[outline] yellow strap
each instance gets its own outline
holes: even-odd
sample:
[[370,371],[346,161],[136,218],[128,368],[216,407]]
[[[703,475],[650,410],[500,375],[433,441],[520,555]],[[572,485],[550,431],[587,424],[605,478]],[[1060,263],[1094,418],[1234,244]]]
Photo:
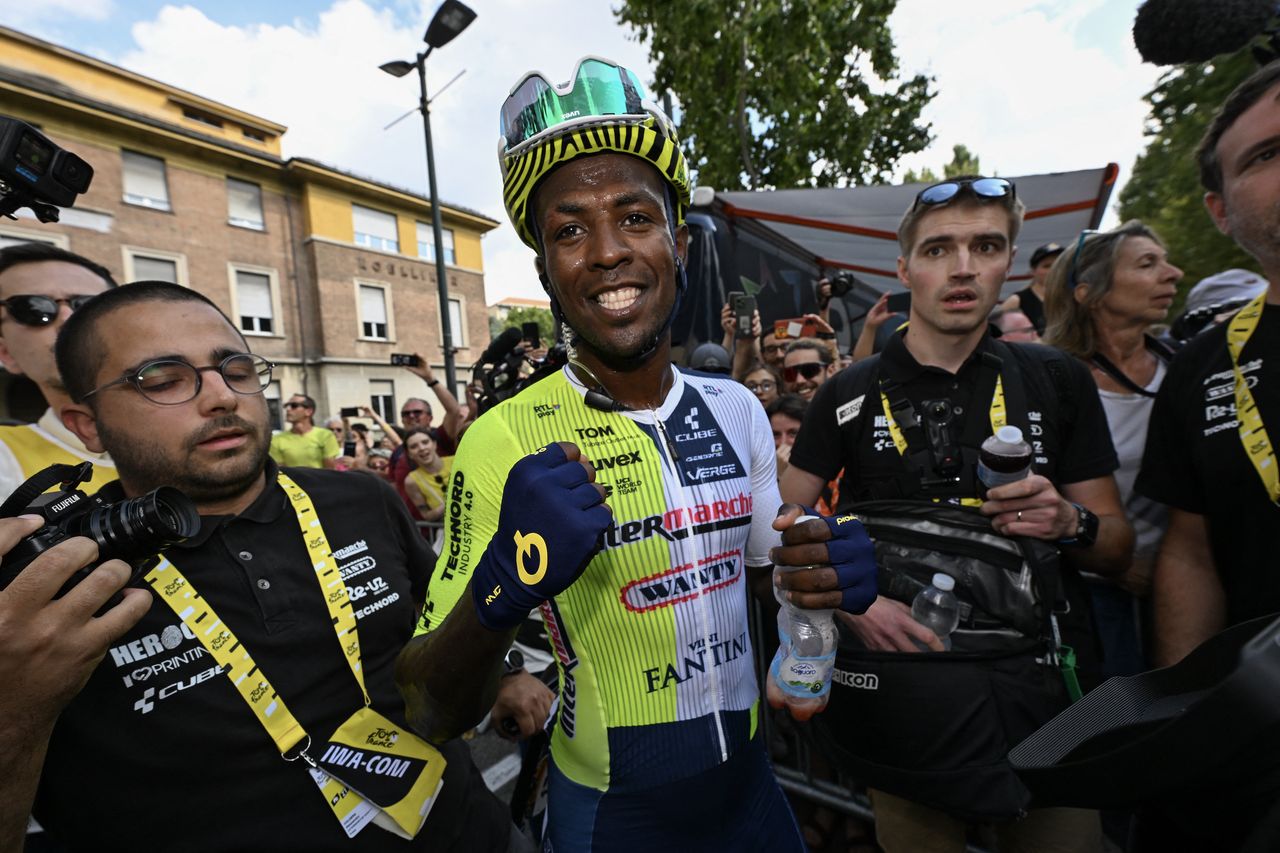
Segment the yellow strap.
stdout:
[[[993,433],[1007,424],[1007,413],[1002,383],[1002,378],[998,375],[989,410],[989,415]],[[890,434],[899,454],[905,456],[907,451],[907,443],[903,434],[893,415],[887,396],[881,390],[880,395]],[[961,506],[980,506],[983,502],[977,498],[961,498]]]
[[[223,623],[186,577],[167,559],[161,556],[160,563],[145,575],[146,581],[192,632],[200,643],[216,660],[275,743],[283,756],[306,737],[305,731],[229,627]],[[278,478],[294,509],[327,604],[338,639],[368,706],[370,702],[360,666],[360,650],[356,624],[350,601],[310,497],[282,472]]]
[[1267,295],[1265,290],[1239,311],[1229,323],[1227,333],[1227,344],[1232,363],[1239,435],[1245,451],[1260,477],[1272,501],[1280,504],[1280,474],[1277,470],[1275,454],[1253,395],[1240,366],[1240,360],[1244,348],[1259,323]]

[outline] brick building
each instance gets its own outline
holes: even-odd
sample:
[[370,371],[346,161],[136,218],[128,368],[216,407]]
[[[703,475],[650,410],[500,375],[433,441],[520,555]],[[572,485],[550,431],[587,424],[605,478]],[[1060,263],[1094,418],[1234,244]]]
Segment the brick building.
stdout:
[[[281,157],[285,126],[0,26],[0,113],[34,124],[53,141],[87,160],[96,170],[92,186],[56,224],[39,224],[34,218],[0,219],[0,246],[33,239],[53,243],[103,263],[121,282],[160,278],[194,288],[212,299],[237,322],[254,350],[278,364],[269,397],[279,426],[279,399],[300,391],[317,399],[320,418],[345,406],[371,404],[393,423],[398,421],[398,406],[408,396],[435,397],[418,377],[388,363],[391,353],[421,351],[444,376],[430,202],[423,196],[304,158]],[[499,224],[477,211],[441,204],[450,316],[458,365],[472,363],[489,341],[480,238]],[[18,383],[9,383],[4,413],[18,417],[39,414],[23,410]]]

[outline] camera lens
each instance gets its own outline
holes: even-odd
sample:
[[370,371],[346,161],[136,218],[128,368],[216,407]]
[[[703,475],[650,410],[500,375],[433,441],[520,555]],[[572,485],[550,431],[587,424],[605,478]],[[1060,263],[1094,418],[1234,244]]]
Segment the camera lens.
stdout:
[[130,562],[156,554],[167,546],[183,541],[199,531],[199,518],[195,504],[181,492],[171,487],[161,487],[148,494],[94,510],[71,521],[67,527],[67,535],[86,535],[99,545],[100,559],[120,559]]

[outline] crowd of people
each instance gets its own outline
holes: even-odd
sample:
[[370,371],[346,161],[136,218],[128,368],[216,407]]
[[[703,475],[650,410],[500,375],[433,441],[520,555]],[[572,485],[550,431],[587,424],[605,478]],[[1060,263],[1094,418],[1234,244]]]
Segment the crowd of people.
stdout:
[[[628,69],[588,56],[565,87],[529,73],[502,106],[500,167],[507,215],[533,256],[566,347],[568,364],[481,415],[473,387],[462,406],[420,357],[413,371],[439,401],[405,400],[397,427],[362,405],[318,423],[316,401],[300,392],[283,404],[287,427],[273,433],[266,397],[273,370],[217,306],[195,290],[153,281],[118,287],[105,267],[67,251],[36,244],[0,249],[0,362],[37,383],[50,408],[35,424],[0,428],[0,487],[6,494],[49,465],[95,464],[85,489],[110,506],[175,487],[193,502],[199,521],[152,560],[74,535],[38,554],[0,590],[0,850],[18,850],[31,813],[60,849],[529,851],[881,849],[890,853],[961,851],[973,840],[999,851],[1235,850],[1276,802],[1273,773],[1208,815],[1151,806],[1124,816],[1033,800],[1006,760],[1007,751],[1104,678],[1174,664],[1223,628],[1280,611],[1268,521],[1276,519],[1280,479],[1265,424],[1276,421],[1280,286],[1280,63],[1263,68],[1224,101],[1197,154],[1211,221],[1259,262],[1261,280],[1232,273],[1205,283],[1218,315],[1185,344],[1165,334],[1180,280],[1176,248],[1138,221],[1034,249],[1029,287],[999,301],[1015,262],[1024,206],[1012,181],[963,175],[921,189],[900,220],[898,280],[912,297],[905,317],[875,301],[850,352],[841,352],[828,313],[832,282],[816,282],[821,311],[796,320],[801,334],[740,328],[732,303],[722,313],[724,339],[691,352],[688,371],[673,367],[672,324],[684,295],[690,177],[675,129]],[[825,738],[821,773],[864,784],[875,814],[874,839],[830,838],[832,813],[788,802],[761,734],[757,655],[791,639],[750,630],[752,606],[774,613],[779,604],[834,613],[842,637],[825,711],[800,730]],[[526,827],[486,787],[462,738],[486,714],[512,738],[548,737],[544,818]],[[960,561],[958,629],[943,636],[916,619],[910,602],[934,570]],[[983,443],[1011,427],[1028,442],[1029,470],[1018,479],[990,480]],[[539,679],[508,652],[532,612],[541,616],[555,669]],[[27,512],[0,520],[0,555],[47,524]],[[885,547],[884,519],[928,535]],[[902,557],[912,548],[933,556],[924,568]]]

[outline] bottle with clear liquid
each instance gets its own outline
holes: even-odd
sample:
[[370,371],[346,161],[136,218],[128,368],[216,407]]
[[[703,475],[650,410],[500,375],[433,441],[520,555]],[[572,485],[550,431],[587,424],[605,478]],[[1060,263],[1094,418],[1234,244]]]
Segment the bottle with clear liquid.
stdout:
[[[911,608],[913,617],[917,622],[933,631],[948,651],[951,647],[951,634],[958,625],[959,617],[959,603],[953,591],[955,582],[952,577],[944,573],[935,573],[932,579],[932,584],[921,590],[914,599]],[[933,651],[928,646],[916,641],[922,651]]]
[[[796,607],[787,602],[781,590],[775,588],[775,595],[780,605],[777,621],[780,645],[771,665],[766,691],[771,704],[775,707],[786,706],[794,719],[807,720],[824,708],[828,700],[837,644],[837,631],[833,619],[833,610],[810,610]],[[794,571],[797,567],[775,565],[774,572]],[[801,516],[795,523],[811,520],[816,516]]]
[[977,471],[979,479],[990,489],[1023,479],[1031,473],[1032,447],[1024,438],[1021,430],[1015,426],[1002,426],[981,445]]

